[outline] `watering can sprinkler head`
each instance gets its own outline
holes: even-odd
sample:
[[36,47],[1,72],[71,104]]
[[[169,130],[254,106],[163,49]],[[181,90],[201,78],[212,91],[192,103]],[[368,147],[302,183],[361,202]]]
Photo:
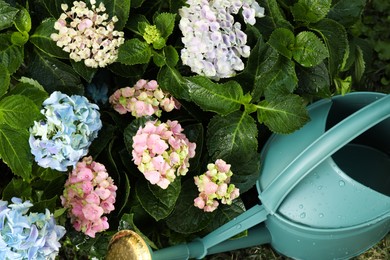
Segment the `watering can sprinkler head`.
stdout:
[[149,248],[143,239],[135,232],[131,230],[123,230],[116,233],[109,242],[108,251],[106,256],[106,260],[152,260],[152,257]]

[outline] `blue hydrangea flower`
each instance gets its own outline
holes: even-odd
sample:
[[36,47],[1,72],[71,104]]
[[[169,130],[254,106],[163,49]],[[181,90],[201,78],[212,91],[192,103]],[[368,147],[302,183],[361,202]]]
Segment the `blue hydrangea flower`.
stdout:
[[80,159],[88,153],[88,149],[91,143],[97,136],[98,132],[102,128],[102,123],[100,119],[99,107],[95,104],[90,103],[85,97],[77,95],[69,96],[57,91],[51,94],[50,97],[43,102],[43,108],[40,112],[44,115],[45,119],[40,121],[35,121],[33,126],[30,129],[30,136],[29,141],[32,154],[35,156],[35,161],[42,167],[55,169],[59,171],[67,171],[67,166],[74,166]]
[[22,202],[22,200],[14,197],[12,200],[12,204],[8,205],[8,202],[0,200],[0,259],[55,259],[59,251],[60,245],[59,240],[65,235],[65,228],[59,225],[56,225],[54,218],[47,208],[45,213],[30,213],[27,215],[29,208],[33,206],[29,201]]

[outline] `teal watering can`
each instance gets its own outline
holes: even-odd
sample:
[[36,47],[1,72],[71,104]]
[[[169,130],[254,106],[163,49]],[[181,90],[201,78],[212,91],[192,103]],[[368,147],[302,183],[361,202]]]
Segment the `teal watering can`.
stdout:
[[[109,247],[108,259],[150,259],[157,260],[202,259],[205,255],[268,243],[281,254],[296,259],[348,259],[362,253],[381,240],[390,230],[390,95],[368,92],[357,92],[318,101],[307,108],[311,119],[302,129],[288,135],[272,135],[265,145],[262,152],[262,169],[256,185],[260,202],[239,216],[204,237],[191,242],[155,251],[150,250],[142,240],[132,231],[123,231],[113,238]],[[121,238],[127,239],[127,245],[133,245],[132,250],[129,246],[120,254],[119,245],[125,241]],[[248,236],[238,239],[228,239],[248,229]]]

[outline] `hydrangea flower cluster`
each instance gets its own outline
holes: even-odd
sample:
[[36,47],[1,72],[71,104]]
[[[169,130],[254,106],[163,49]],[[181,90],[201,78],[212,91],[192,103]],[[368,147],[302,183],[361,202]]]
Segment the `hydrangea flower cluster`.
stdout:
[[103,231],[109,228],[108,218],[102,214],[107,214],[114,210],[114,205],[116,198],[116,193],[117,187],[109,176],[104,165],[101,164],[92,160],[92,157],[84,157],[82,161],[78,162],[76,166],[70,174],[65,184],[65,188],[61,200],[63,206],[68,209],[68,215],[75,229],[91,237],[95,237],[95,233]]
[[12,204],[8,204],[8,202],[0,200],[0,259],[54,259],[58,254],[60,246],[59,240],[65,235],[65,228],[59,225],[57,225],[53,216],[47,208],[45,213],[28,213],[29,209],[33,204],[28,201],[23,202],[20,198],[13,197]]
[[195,157],[195,152],[196,144],[189,141],[185,135],[181,126],[177,121],[172,121],[168,120],[165,124],[158,121],[150,121],[146,122],[145,126],[139,128],[136,134],[133,138],[132,153],[134,162],[145,177],[151,184],[156,184],[163,189],[167,188],[171,182],[175,180],[176,176],[182,176],[187,173],[189,165],[189,159]]
[[157,81],[153,80],[149,81],[142,79],[137,81],[133,87],[128,87],[122,88],[117,90],[110,96],[109,101],[113,106],[113,107],[118,113],[123,114],[130,112],[134,116],[138,118],[140,117],[147,116],[155,115],[160,117],[162,112],[160,109],[160,106],[164,111],[168,112],[172,111],[174,108],[178,108],[179,106],[178,102],[168,93],[163,92],[159,87]]
[[71,55],[69,57],[77,62],[84,60],[85,65],[92,68],[103,67],[114,62],[117,58],[119,46],[124,43],[124,33],[114,30],[114,25],[119,19],[114,15],[111,20],[107,21],[109,17],[107,13],[103,13],[107,10],[102,2],[96,7],[96,0],[90,0],[92,11],[88,8],[86,3],[81,1],[74,1],[73,5],[69,11],[67,3],[60,6],[65,13],[61,14],[59,19],[55,22],[54,27],[59,32],[51,34],[52,40],[56,41],[58,46]]
[[244,22],[252,25],[256,22],[255,17],[264,17],[264,9],[254,0],[186,0],[189,6],[181,8],[179,11],[181,18],[179,27],[183,35],[182,40],[184,47],[181,51],[181,57],[183,64],[188,65],[193,72],[215,79],[223,78],[227,78],[235,75],[236,71],[240,71],[244,69],[244,64],[240,57],[248,57],[250,53],[250,47],[246,44],[247,40],[247,36],[241,29],[241,24],[234,20],[233,14],[237,14],[241,9]]
[[239,190],[234,184],[230,184],[230,179],[233,174],[230,169],[231,165],[226,163],[223,159],[217,159],[214,165],[211,163],[207,165],[207,172],[199,176],[194,176],[195,183],[198,188],[199,193],[200,192],[198,197],[194,199],[194,205],[199,208],[204,210],[206,212],[211,212],[218,208],[219,203],[218,200],[220,200],[222,204],[230,205],[234,199],[239,196]]
[[45,118],[44,120],[36,121],[30,129],[30,136],[29,141],[32,154],[35,156],[35,161],[41,166],[45,168],[51,168],[60,171],[67,171],[67,166],[73,166],[78,162],[80,158],[86,155],[92,140],[96,138],[98,131],[102,128],[102,123],[100,119],[99,107],[89,102],[85,97],[77,95],[68,96],[57,91],[51,94],[50,97],[43,102],[43,108],[41,111]]

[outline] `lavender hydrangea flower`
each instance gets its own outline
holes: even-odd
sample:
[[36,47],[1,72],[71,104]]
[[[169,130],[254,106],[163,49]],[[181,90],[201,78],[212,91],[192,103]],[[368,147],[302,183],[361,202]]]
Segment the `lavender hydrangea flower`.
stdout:
[[240,71],[244,69],[244,64],[240,57],[248,57],[250,53],[250,47],[246,44],[247,40],[247,36],[241,29],[241,24],[234,20],[233,14],[237,14],[241,9],[244,22],[252,25],[256,22],[255,17],[264,17],[264,9],[254,0],[214,0],[210,1],[206,0],[186,0],[189,6],[181,8],[179,11],[181,18],[179,27],[183,35],[182,40],[184,47],[181,52],[181,57],[183,64],[188,65],[193,72],[215,79],[226,78],[236,75],[236,71]]
[[68,166],[73,166],[78,162],[81,157],[85,156],[91,143],[97,136],[98,132],[102,128],[102,123],[100,119],[99,107],[89,102],[85,97],[76,95],[69,96],[57,91],[51,94],[49,98],[44,101],[41,113],[45,116],[45,120],[35,121],[33,126],[30,129],[30,136],[29,141],[32,154],[35,156],[35,161],[42,167],[55,169],[59,171],[66,171]]
[[55,259],[55,258],[59,251],[60,245],[59,240],[65,235],[65,228],[56,224],[55,220],[52,214],[46,209],[45,214],[41,213],[30,213],[27,215],[29,208],[33,206],[29,201],[22,202],[21,199],[14,197],[12,200],[12,204],[8,205],[8,202],[0,200],[0,259]]

